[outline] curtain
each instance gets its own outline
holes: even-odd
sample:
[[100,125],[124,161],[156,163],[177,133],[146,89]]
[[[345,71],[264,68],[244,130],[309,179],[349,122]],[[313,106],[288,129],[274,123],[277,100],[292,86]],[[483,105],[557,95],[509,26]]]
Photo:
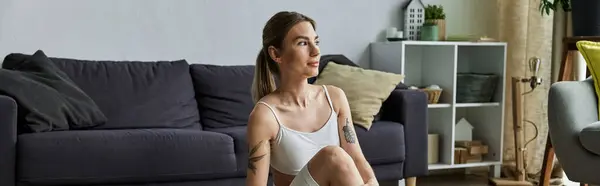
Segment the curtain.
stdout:
[[[508,165],[514,165],[515,156],[512,114],[511,77],[529,77],[533,75],[529,70],[529,66],[528,62],[530,58],[535,57],[541,58],[542,62],[538,76],[543,79],[543,83],[530,93],[522,96],[524,127],[524,144],[530,141],[526,146],[525,157],[526,170],[528,179],[533,182],[537,182],[541,170],[548,130],[547,119],[547,97],[551,81],[552,70],[553,28],[553,15],[542,15],[539,9],[540,0],[497,0],[498,10],[498,39],[502,41],[507,42],[506,77],[507,88],[505,93],[504,144],[503,161]],[[528,84],[523,83],[521,89],[524,92],[530,91]],[[506,168],[515,166],[505,166]]]

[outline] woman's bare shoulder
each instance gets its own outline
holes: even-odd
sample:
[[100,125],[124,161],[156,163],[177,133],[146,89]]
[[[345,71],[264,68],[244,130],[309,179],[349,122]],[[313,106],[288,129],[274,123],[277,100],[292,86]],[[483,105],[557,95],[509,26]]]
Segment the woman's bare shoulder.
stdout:
[[338,96],[338,97],[342,95],[343,93],[344,95],[342,96],[345,96],[343,89],[340,88],[334,85],[325,85],[325,88],[326,86],[328,93],[329,91],[330,96]]
[[260,100],[255,104],[253,109],[249,115],[248,122],[248,127],[251,128],[259,128],[263,130],[267,129],[269,129],[265,131],[270,131],[272,132],[276,130],[277,126],[277,121],[272,110],[268,107],[272,107],[270,103],[272,101],[267,101],[269,100],[264,98]]
[[339,100],[342,99],[347,99],[345,92],[340,88],[334,85],[325,85],[326,88],[332,101],[337,102],[341,101]]

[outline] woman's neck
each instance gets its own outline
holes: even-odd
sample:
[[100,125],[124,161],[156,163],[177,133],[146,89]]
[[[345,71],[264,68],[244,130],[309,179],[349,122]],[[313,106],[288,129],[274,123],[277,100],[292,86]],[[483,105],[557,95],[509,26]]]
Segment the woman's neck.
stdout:
[[279,85],[278,90],[281,96],[281,101],[283,105],[294,105],[302,107],[306,107],[309,101],[309,97],[312,93],[310,86],[305,78],[286,78],[282,77]]

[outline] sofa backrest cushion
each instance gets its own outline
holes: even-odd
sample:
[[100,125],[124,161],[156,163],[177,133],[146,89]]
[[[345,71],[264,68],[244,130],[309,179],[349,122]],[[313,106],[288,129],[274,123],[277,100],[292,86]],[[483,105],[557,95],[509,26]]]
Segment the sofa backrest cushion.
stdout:
[[51,58],[74,82],[96,102],[108,119],[107,123],[99,128],[200,128],[199,117],[191,77],[189,73],[189,66],[186,60],[145,62],[141,61],[98,61],[58,58]]
[[191,64],[191,72],[199,110],[201,117],[201,122],[203,127],[212,128],[218,128],[247,125],[248,117],[254,106],[251,94],[251,87],[253,79],[254,70],[254,66],[248,65],[224,66],[204,64]]
[[[351,60],[345,56],[341,54],[328,54],[326,55],[322,55],[320,59],[319,68],[319,74],[315,77],[310,78],[308,79],[308,83],[313,84],[322,72],[329,62],[330,63],[334,63],[342,65],[346,65],[354,67],[361,67],[355,63]],[[396,85],[395,89],[408,89],[409,87],[403,83],[401,82]],[[374,117],[373,121],[379,121],[381,117],[381,109]]]
[[42,50],[38,50],[32,55],[17,53],[11,53],[5,57],[0,70],[0,94],[6,95],[14,99],[18,105],[17,130],[18,134],[34,132],[47,132],[51,131],[87,129],[97,127],[106,123],[107,119],[96,103],[71,80],[62,70],[58,69],[55,65],[45,54]]

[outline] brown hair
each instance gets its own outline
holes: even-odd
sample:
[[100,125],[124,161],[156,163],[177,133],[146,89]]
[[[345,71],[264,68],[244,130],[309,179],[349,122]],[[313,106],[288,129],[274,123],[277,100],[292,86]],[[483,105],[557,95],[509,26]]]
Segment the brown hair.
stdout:
[[256,102],[276,89],[275,79],[274,78],[279,76],[280,70],[278,65],[269,55],[268,47],[272,46],[279,49],[282,47],[283,41],[289,30],[298,23],[306,21],[312,24],[313,28],[316,28],[316,24],[314,20],[300,13],[287,11],[281,11],[272,16],[268,21],[263,29],[262,38],[262,48],[259,52],[256,61],[255,71],[252,89],[252,94],[254,102]]

